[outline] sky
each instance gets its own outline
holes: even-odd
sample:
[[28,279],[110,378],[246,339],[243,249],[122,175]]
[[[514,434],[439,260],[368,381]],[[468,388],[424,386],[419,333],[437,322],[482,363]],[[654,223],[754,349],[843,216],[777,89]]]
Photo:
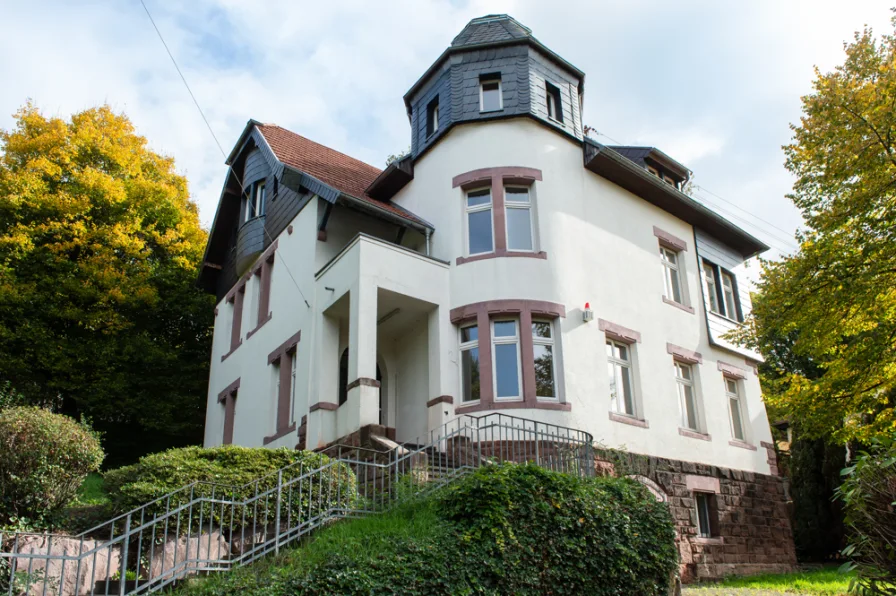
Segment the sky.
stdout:
[[[816,66],[827,72],[843,61],[843,43],[868,24],[878,33],[893,31],[886,2],[865,0],[640,1],[402,0],[308,2],[304,0],[144,0],[226,153],[231,150],[248,119],[272,122],[382,168],[388,155],[402,152],[410,146],[410,129],[402,97],[472,17],[507,12],[528,27],[539,40],[585,72],[584,122],[598,131],[600,142],[656,146],[693,170],[697,197],[774,248],[769,257],[796,247],[792,235],[801,218],[786,196],[792,186],[781,147],[791,139],[790,123],[800,120],[800,97],[810,92]],[[0,128],[11,128],[15,111],[30,99],[46,114],[66,118],[75,112],[104,103],[127,114],[154,150],[174,157],[179,171],[187,177],[204,226],[211,225],[226,171],[222,155],[169,58],[139,0],[0,0],[0,82]]]

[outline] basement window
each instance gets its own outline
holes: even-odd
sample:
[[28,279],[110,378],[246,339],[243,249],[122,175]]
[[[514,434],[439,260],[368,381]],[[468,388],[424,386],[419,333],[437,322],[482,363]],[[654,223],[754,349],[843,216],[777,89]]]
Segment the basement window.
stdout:
[[546,101],[548,117],[560,123],[563,123],[562,101],[560,89],[554,85],[546,81],[545,83],[546,97]]
[[697,524],[698,536],[702,538],[710,538],[719,536],[718,523],[718,511],[716,501],[716,495],[712,493],[699,492],[695,492],[694,497],[697,515]]

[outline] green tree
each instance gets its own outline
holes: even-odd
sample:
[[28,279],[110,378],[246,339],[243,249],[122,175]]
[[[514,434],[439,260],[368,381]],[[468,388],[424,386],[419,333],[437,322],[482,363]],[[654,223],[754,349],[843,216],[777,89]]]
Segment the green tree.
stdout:
[[56,409],[76,417],[86,414],[104,435],[112,463],[128,461],[149,450],[195,442],[201,438],[214,301],[194,286],[206,239],[184,177],[176,173],[173,159],[153,153],[126,117],[105,106],[74,114],[70,121],[45,117],[30,103],[17,112],[14,129],[0,132],[0,375],[32,404],[58,404]]
[[[765,262],[749,325],[737,335],[742,341],[762,351],[774,369],[763,378],[768,405],[798,423],[804,438],[832,436],[837,442],[866,441],[875,436],[890,434],[896,426],[896,196],[896,35],[877,37],[867,28],[845,45],[845,62],[830,73],[817,72],[813,92],[802,98],[803,113],[799,125],[792,125],[793,141],[785,147],[787,169],[797,178],[790,198],[801,211],[806,225],[799,235],[800,251],[777,262]],[[775,356],[781,348],[793,353],[789,365]]]

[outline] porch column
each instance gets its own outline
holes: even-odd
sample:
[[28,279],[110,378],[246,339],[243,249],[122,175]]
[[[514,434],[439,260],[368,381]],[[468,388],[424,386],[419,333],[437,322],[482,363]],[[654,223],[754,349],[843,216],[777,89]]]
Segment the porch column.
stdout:
[[347,402],[340,409],[337,433],[341,436],[351,433],[369,424],[379,424],[379,383],[376,379],[377,328],[377,285],[361,277],[352,288],[350,294],[349,354]]
[[428,430],[437,431],[454,415],[454,405],[458,388],[456,366],[448,359],[455,343],[454,338],[454,329],[450,319],[449,308],[438,306],[428,314],[428,363],[429,395],[427,403]]
[[307,422],[306,448],[311,450],[325,446],[336,439],[336,419],[338,404],[338,387],[339,335],[340,323],[338,319],[322,313],[318,319],[318,331],[317,335],[318,345],[316,353],[318,364],[314,373],[316,375],[317,391],[312,393],[317,399],[312,398],[309,407]]

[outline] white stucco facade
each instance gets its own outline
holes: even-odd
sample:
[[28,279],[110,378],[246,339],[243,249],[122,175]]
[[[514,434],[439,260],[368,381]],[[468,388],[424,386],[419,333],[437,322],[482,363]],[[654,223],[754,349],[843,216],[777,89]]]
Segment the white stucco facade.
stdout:
[[[210,446],[223,442],[226,409],[218,395],[238,378],[239,388],[234,404],[233,443],[259,446],[276,431],[277,379],[267,356],[299,331],[291,420],[307,417],[307,447],[321,447],[371,423],[394,428],[397,441],[413,442],[469,406],[461,403],[460,336],[450,312],[473,304],[498,301],[537,301],[562,305],[566,315],[554,318],[554,359],[558,399],[567,409],[525,408],[502,402],[504,413],[586,430],[604,445],[640,453],[768,474],[769,468],[761,442],[772,440],[757,377],[745,356],[754,356],[709,334],[719,315],[708,314],[697,250],[724,250],[725,239],[708,237],[693,226],[583,167],[581,144],[526,117],[455,126],[415,163],[413,179],[393,197],[393,202],[434,225],[429,258],[423,246],[397,247],[373,218],[335,211],[325,241],[318,240],[317,227],[323,202],[315,197],[278,237],[270,290],[271,320],[230,353],[233,306],[225,298],[217,307],[205,441]],[[545,252],[544,258],[497,257],[458,263],[465,254],[465,189],[452,183],[456,176],[479,169],[507,167],[538,169],[541,179],[531,183],[535,252]],[[637,426],[612,419],[605,333],[601,320],[638,332],[641,340],[631,343]],[[698,353],[703,358],[693,365],[699,434],[680,432],[682,414],[670,344]],[[664,301],[664,279],[655,227],[687,243],[680,256],[683,301],[693,313]],[[725,378],[719,364],[738,378],[743,410],[745,441],[734,441]],[[340,356],[348,346],[348,380],[379,378],[380,387],[362,384],[348,389],[346,403],[338,404]],[[254,328],[253,287],[261,279],[254,275],[246,283],[243,331]],[[268,446],[296,446],[298,430],[269,441]],[[737,251],[726,251],[725,268],[736,270]],[[584,304],[590,303],[595,320],[583,321]],[[748,296],[741,291],[741,308],[749,310]]]

